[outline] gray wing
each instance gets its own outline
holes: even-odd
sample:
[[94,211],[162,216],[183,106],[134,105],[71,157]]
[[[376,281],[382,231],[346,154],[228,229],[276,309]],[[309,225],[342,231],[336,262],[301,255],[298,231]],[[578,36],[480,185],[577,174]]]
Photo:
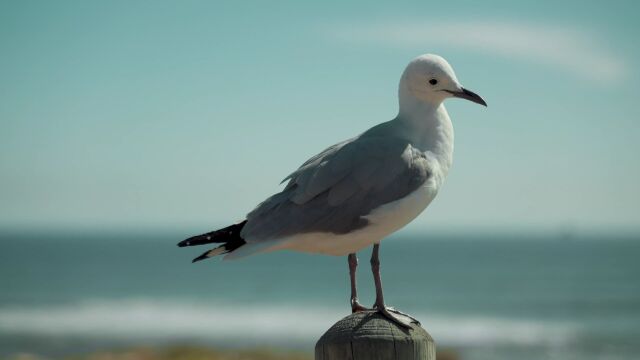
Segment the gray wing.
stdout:
[[283,181],[289,181],[283,191],[268,198],[247,215],[247,222],[240,235],[249,243],[258,241],[282,238],[293,234],[313,232],[327,232],[343,234],[366,226],[367,221],[364,217],[377,207],[401,198],[414,191],[427,180],[430,175],[429,164],[424,154],[410,145],[407,141],[395,138],[372,137],[351,139],[335,145],[308,160],[297,170]]

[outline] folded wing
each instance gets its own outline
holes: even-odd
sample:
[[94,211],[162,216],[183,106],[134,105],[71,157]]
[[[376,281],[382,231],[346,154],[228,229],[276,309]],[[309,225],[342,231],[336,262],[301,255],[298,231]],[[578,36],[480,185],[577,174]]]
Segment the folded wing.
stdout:
[[242,237],[249,243],[278,239],[305,232],[328,232],[338,234],[350,233],[367,225],[366,215],[379,206],[399,199],[409,194],[425,183],[430,176],[429,163],[424,153],[414,148],[405,140],[394,138],[372,137],[360,137],[336,144],[310,159],[283,181],[289,180],[284,190],[261,203],[247,216],[247,222],[241,233]]

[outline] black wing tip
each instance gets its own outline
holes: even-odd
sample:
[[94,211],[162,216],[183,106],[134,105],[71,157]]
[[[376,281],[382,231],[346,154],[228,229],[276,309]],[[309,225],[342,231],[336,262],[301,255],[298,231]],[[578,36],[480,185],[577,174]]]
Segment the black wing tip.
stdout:
[[190,238],[179,242],[177,245],[179,247],[186,247],[191,245],[191,238]]
[[177,244],[178,247],[194,246],[212,243],[225,243],[234,239],[235,238],[241,238],[240,233],[245,224],[246,224],[247,220],[228,226],[224,228],[213,231],[199,235],[193,236],[182,241]]
[[202,245],[207,244],[212,242],[211,239],[211,233],[207,233],[205,234],[193,236],[184,240],[179,242],[177,245],[179,247],[184,247]]

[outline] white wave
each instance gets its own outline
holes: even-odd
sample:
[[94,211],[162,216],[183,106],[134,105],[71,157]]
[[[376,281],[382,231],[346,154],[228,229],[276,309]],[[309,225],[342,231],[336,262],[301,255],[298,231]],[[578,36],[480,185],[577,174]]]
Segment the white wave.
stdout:
[[[314,306],[303,307],[286,305],[226,304],[215,304],[180,301],[167,302],[140,299],[115,301],[92,301],[74,305],[30,307],[0,307],[0,332],[7,334],[22,334],[93,337],[133,340],[147,339],[168,340],[174,339],[254,341],[281,342],[285,339],[292,342],[313,342],[337,320],[347,315],[346,309],[341,312],[332,309]],[[489,345],[507,344],[516,345],[559,345],[568,343],[576,336],[577,330],[574,325],[554,322],[477,317],[438,316],[417,314],[418,318],[439,344],[450,346]]]

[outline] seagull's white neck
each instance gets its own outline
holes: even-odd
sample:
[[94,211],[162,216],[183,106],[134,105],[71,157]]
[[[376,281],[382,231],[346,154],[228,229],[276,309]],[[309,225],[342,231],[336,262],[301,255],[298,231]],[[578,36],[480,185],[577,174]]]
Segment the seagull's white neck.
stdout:
[[403,133],[412,143],[416,147],[422,151],[431,153],[436,159],[440,166],[444,176],[447,174],[452,162],[454,138],[453,127],[444,105],[441,101],[431,103],[417,98],[406,89],[401,86],[399,93],[399,113],[395,121],[404,129]]

